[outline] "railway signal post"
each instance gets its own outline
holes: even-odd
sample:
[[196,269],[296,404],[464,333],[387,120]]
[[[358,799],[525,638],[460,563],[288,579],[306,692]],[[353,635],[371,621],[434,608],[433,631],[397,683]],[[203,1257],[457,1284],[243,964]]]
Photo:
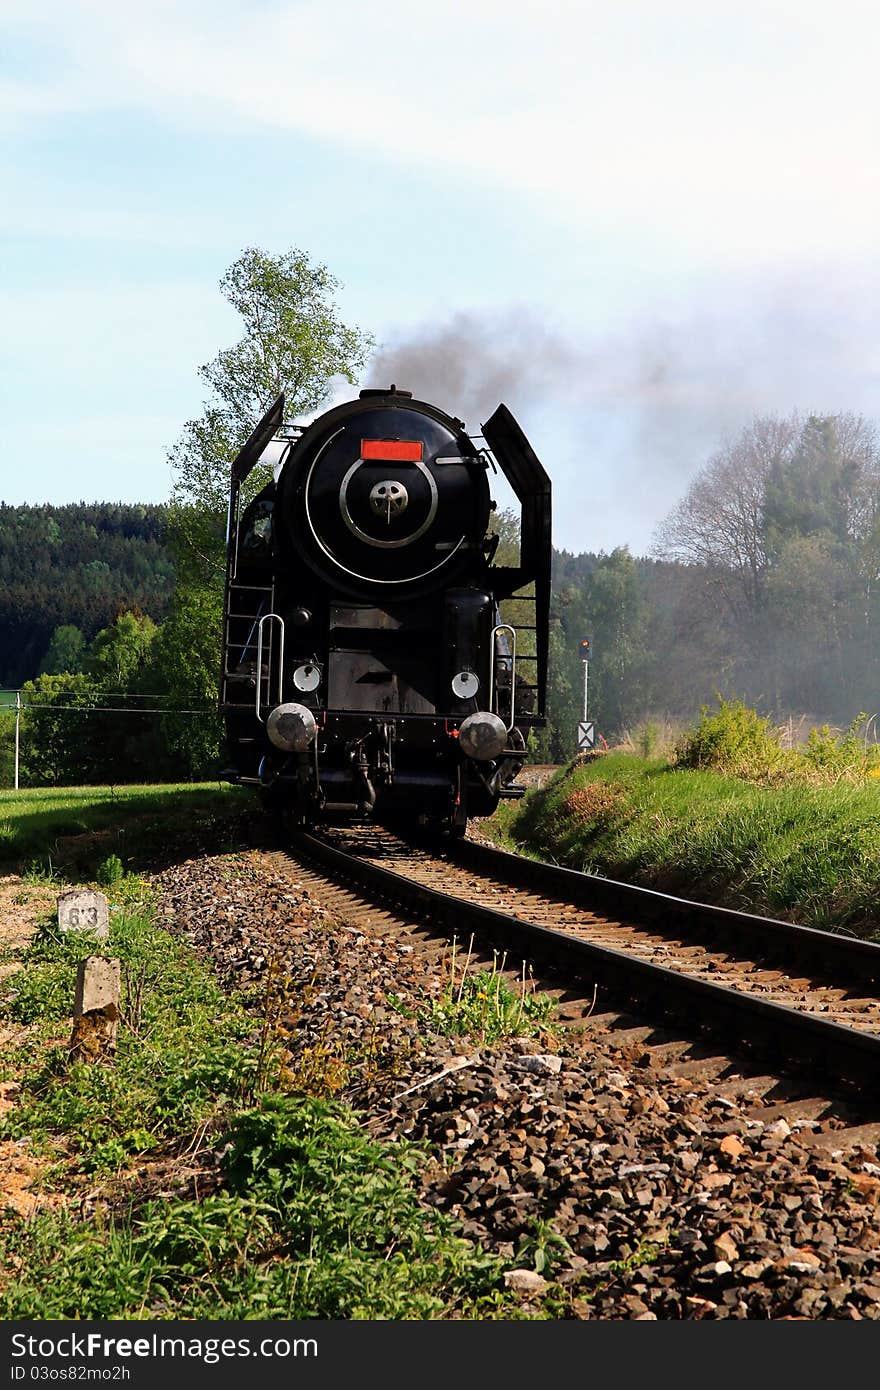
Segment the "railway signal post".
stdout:
[[577,736],[577,752],[590,751],[595,745],[595,726],[588,718],[588,679],[589,665],[592,653],[592,635],[586,635],[580,640],[579,647],[584,670],[583,720],[579,722]]

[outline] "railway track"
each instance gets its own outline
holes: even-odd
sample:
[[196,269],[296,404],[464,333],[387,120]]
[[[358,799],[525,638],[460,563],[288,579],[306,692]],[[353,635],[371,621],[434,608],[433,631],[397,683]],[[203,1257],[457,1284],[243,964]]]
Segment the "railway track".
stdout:
[[[642,1008],[592,964],[580,971],[536,957],[536,985],[560,1000],[552,1030],[485,1041],[479,1029],[464,1036],[435,1023],[451,979],[449,936],[458,936],[457,982],[473,929],[472,971],[489,962],[501,939],[471,925],[468,908],[442,891],[465,892],[461,879],[481,880],[490,901],[510,903],[514,865],[487,864],[488,882],[464,849],[463,864],[436,857],[390,836],[328,834],[317,843],[189,862],[165,874],[162,920],[255,999],[283,979],[285,1065],[296,1089],[330,1081],[338,1098],[355,1106],[370,1138],[423,1144],[430,1159],[418,1178],[422,1198],[540,1287],[529,1252],[538,1232],[553,1240],[552,1275],[570,1294],[572,1315],[593,1318],[880,1318],[880,1255],[876,1217],[880,1180],[880,1128],[867,1091],[822,1090],[817,1071],[790,1050],[788,1076],[743,1051],[736,1031],[702,1032],[691,1009],[671,1018],[662,997]],[[391,865],[402,871],[376,887],[363,872]],[[435,903],[414,879],[437,874],[442,894]],[[501,973],[516,988],[518,963],[511,957]],[[571,920],[571,895],[551,907]]]
[[[808,1076],[832,1091],[858,1093],[861,1108],[873,1113],[880,1054],[880,946],[782,922],[704,905],[551,866],[469,842],[445,850],[413,843],[378,828],[336,830],[298,837],[293,852],[328,873],[365,902],[425,922],[466,944],[472,935],[480,950],[506,952],[509,960],[528,960],[547,978],[563,980],[573,994],[596,1005],[600,1013],[633,1006],[653,1022],[752,1056],[775,1074]],[[692,1066],[724,1075],[730,1060],[719,1054]],[[880,1125],[872,1120],[860,1138],[880,1139]]]

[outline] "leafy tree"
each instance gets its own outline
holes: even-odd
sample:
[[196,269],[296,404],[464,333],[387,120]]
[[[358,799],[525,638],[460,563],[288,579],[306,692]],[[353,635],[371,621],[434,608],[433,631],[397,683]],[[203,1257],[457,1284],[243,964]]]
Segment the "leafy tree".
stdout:
[[[550,702],[551,730],[548,749],[554,760],[569,758],[575,752],[577,723],[583,718],[584,674],[579,642],[587,631],[594,636],[594,657],[590,664],[588,716],[607,739],[617,734],[629,722],[643,713],[647,664],[645,647],[647,609],[639,567],[625,546],[605,555],[568,558],[557,569],[553,603],[554,618],[550,641]],[[538,746],[547,747],[546,739]]]
[[758,420],[708,462],[658,533],[658,553],[684,564],[677,600],[682,617],[687,592],[703,590],[703,602],[690,607],[692,671],[715,675],[716,687],[783,712],[793,710],[845,719],[868,702],[880,676],[877,653],[877,582],[880,577],[880,448],[874,426],[860,416],[845,414]]
[[88,671],[107,691],[121,692],[131,686],[146,660],[157,631],[156,625],[149,616],[125,611],[109,626],[97,634],[87,656]]
[[140,693],[150,649],[158,630],[151,619],[141,614],[124,613],[97,635],[84,657],[85,673],[44,674],[23,686],[23,776],[26,785],[118,783],[159,780],[169,769],[157,715],[142,707],[141,702],[125,700],[125,695]]
[[850,699],[858,703],[857,687],[864,687],[864,669],[852,644],[859,625],[859,580],[851,549],[823,528],[813,533],[795,534],[783,542],[768,580],[768,609],[773,623],[774,643],[766,663],[770,700],[775,709],[794,708],[817,711],[849,707]]
[[559,617],[551,619],[548,649],[548,720],[546,729],[535,734],[532,741],[535,760],[541,762],[562,762],[573,756],[576,744],[576,723],[582,716],[582,674],[572,659],[571,645]]
[[[340,285],[325,266],[295,248],[274,257],[257,248],[246,248],[220,281],[221,292],[242,319],[242,337],[199,370],[212,395],[199,418],[188,422],[169,455],[174,477],[170,527],[178,584],[171,615],[156,640],[152,664],[155,681],[182,708],[199,710],[216,699],[222,614],[221,590],[225,528],[231,462],[258,420],[282,391],[290,417],[317,410],[328,398],[334,376],[354,382],[374,343],[369,335],[342,322],[333,298]],[[209,775],[219,767],[221,728],[216,713],[168,715],[162,722],[174,768],[184,776]],[[246,484],[246,500],[269,481],[269,470],[257,467]]]
[[178,710],[196,711],[192,713],[168,713],[162,717],[162,729],[168,752],[170,770],[175,779],[215,776],[219,769],[222,730],[216,708],[220,654],[218,635],[222,615],[222,595],[206,586],[180,585],[176,593],[171,615],[162,626],[151,649],[148,679],[155,688],[166,693],[168,704]]
[[810,416],[805,422],[796,413],[787,418],[757,417],[736,439],[710,458],[658,531],[655,549],[663,557],[705,566],[712,575],[720,598],[733,612],[753,618],[764,608],[766,579],[786,542],[795,537],[824,533],[843,543],[867,546],[874,535],[880,515],[880,447],[873,424],[848,412],[833,416]]
[[321,263],[313,263],[305,252],[292,249],[274,258],[255,248],[247,248],[219,282],[225,298],[243,319],[245,334],[235,346],[222,352],[200,371],[232,422],[251,426],[282,390],[287,394],[289,410],[294,414],[316,409],[326,399],[331,378],[341,374],[352,384],[373,345],[372,337],[342,323],[332,298],[340,283]]
[[101,704],[97,684],[86,674],[42,675],[22,687],[23,705],[21,755],[23,786],[90,784],[105,781],[103,774],[114,745],[101,715],[89,712]]
[[0,787],[13,787],[14,781],[15,755],[14,751],[15,727],[15,714],[10,712],[8,708],[0,707]]
[[811,416],[805,423],[789,456],[774,459],[765,482],[763,516],[767,552],[771,564],[777,559],[779,550],[791,538],[825,535],[841,543],[856,540],[860,511],[859,484],[863,461],[844,450],[837,418]]
[[74,624],[64,624],[55,629],[53,636],[39,669],[39,674],[81,673],[83,668],[86,644],[82,631]]
[[[200,419],[189,421],[169,454],[175,479],[173,495],[174,525],[182,544],[181,565],[188,565],[196,576],[209,583],[222,567],[222,539],[229,485],[229,465],[255,424],[281,391],[285,392],[287,412],[292,416],[316,410],[329,396],[332,378],[340,376],[354,383],[374,343],[370,335],[342,323],[333,298],[340,284],[322,263],[312,261],[305,252],[293,249],[274,257],[257,248],[247,248],[226,272],[219,284],[222,294],[242,318],[243,336],[199,370],[212,395]],[[257,469],[250,484],[253,491],[267,482],[266,471]]]

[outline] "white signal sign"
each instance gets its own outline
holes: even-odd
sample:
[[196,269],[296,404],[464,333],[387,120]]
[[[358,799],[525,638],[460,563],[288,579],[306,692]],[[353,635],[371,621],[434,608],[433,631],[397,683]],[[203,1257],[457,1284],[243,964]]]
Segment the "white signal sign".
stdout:
[[577,746],[578,752],[587,751],[595,747],[595,726],[593,721],[581,721],[578,723]]

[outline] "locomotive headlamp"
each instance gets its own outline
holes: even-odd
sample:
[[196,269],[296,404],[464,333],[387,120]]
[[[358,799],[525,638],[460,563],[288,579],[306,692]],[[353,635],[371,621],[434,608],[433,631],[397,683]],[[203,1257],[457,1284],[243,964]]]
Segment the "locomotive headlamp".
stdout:
[[463,669],[454,676],[451,683],[453,694],[459,699],[470,699],[476,695],[480,687],[480,681],[475,673],[467,669]]
[[293,682],[296,689],[304,693],[312,693],[319,687],[321,679],[321,670],[315,663],[306,663],[297,667],[293,674]]
[[487,711],[480,711],[466,717],[459,728],[459,744],[468,757],[481,761],[489,761],[498,757],[504,750],[507,744],[508,732],[503,720],[497,714]]
[[316,721],[311,710],[297,703],[284,703],[275,707],[268,716],[266,726],[268,736],[273,745],[284,752],[305,752],[316,737]]

